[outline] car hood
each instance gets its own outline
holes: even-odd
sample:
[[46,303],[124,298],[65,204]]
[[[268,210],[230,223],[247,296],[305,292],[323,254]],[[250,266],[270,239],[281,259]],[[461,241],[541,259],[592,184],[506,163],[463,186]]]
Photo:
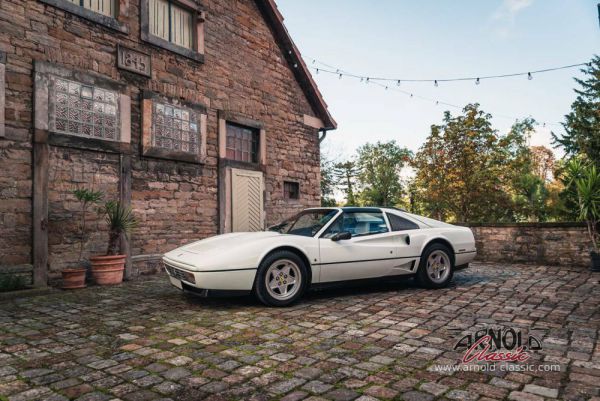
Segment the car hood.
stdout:
[[285,235],[277,232],[268,231],[264,232],[247,232],[223,234],[197,241],[176,249],[165,254],[163,259],[167,262],[192,270],[229,270],[234,269],[257,268],[257,260],[263,248],[260,244],[278,237]]

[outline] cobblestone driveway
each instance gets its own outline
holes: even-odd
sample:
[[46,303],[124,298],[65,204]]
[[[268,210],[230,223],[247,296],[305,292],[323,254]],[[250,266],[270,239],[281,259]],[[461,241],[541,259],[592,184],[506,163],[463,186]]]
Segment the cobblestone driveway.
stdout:
[[[596,399],[600,392],[600,293],[599,276],[580,269],[510,265],[478,265],[456,274],[452,288],[434,291],[419,289],[409,281],[399,284],[312,293],[299,304],[289,309],[264,308],[251,298],[223,299],[202,299],[182,295],[161,276],[112,288],[97,288],[0,303],[0,400],[145,400],[160,399],[191,400],[206,399],[365,400],[384,399],[429,400],[433,399],[488,400]],[[440,372],[434,367],[455,363],[464,353],[452,349],[461,336],[478,328],[502,326],[525,329],[543,341],[543,350],[533,352],[535,364],[559,365],[560,372],[509,372],[500,370],[484,372]]]

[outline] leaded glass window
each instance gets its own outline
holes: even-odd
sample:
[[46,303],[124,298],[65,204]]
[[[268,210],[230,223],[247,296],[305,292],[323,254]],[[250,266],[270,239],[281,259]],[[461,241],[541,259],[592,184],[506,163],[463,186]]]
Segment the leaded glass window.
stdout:
[[50,97],[53,98],[54,110],[54,131],[67,134],[116,141],[120,140],[119,129],[118,100],[118,93],[100,88],[60,78],[55,78]]
[[198,154],[200,145],[200,114],[190,109],[154,101],[153,104],[154,109],[152,114],[153,118],[152,125],[152,145],[158,148],[186,152],[194,154]]
[[227,123],[226,130],[226,157],[229,159],[246,162],[254,163],[258,163],[259,134],[259,130],[241,125],[231,123]]

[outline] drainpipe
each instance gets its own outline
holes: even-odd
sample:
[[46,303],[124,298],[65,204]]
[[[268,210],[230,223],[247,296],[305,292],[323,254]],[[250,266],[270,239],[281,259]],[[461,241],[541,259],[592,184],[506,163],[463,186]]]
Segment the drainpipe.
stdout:
[[327,132],[325,129],[324,129],[320,130],[320,131],[322,135],[319,138],[319,144],[323,142],[322,141],[326,138]]

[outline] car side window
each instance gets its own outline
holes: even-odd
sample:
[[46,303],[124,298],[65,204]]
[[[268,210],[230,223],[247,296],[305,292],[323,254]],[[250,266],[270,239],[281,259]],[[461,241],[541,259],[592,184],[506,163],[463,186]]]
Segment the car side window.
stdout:
[[353,237],[359,236],[370,235],[388,232],[388,227],[381,212],[345,212],[335,220],[323,235],[323,238],[330,238],[334,235],[341,232],[350,232]]
[[387,213],[387,217],[392,231],[399,231],[419,229],[420,227],[416,224],[406,219],[399,216],[393,214]]

